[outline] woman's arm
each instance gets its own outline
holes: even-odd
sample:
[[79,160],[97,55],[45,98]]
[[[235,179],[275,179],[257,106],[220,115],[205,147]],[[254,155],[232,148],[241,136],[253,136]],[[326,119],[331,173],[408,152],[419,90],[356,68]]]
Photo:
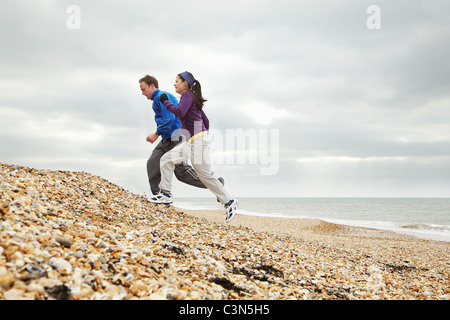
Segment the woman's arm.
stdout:
[[192,94],[188,91],[183,94],[178,105],[179,106],[175,106],[168,101],[170,100],[165,100],[163,103],[167,110],[171,112],[177,116],[179,118],[184,118],[185,115],[192,105],[194,101],[194,98]]

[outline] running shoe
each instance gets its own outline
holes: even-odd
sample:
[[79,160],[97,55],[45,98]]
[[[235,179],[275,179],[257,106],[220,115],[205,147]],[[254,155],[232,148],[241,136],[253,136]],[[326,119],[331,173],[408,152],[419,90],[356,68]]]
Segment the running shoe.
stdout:
[[173,203],[173,198],[171,194],[172,193],[164,192],[160,192],[160,193],[150,198],[150,202],[160,204],[168,204]]
[[226,214],[226,222],[228,223],[232,221],[236,213],[238,204],[238,200],[236,199],[232,199],[231,201],[224,206]]

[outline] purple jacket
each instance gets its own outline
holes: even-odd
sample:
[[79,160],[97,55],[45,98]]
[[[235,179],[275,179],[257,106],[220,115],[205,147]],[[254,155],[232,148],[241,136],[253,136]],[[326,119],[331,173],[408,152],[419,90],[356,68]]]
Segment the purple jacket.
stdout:
[[188,141],[191,137],[200,132],[209,130],[209,120],[204,112],[197,109],[194,97],[192,92],[186,91],[182,96],[179,102],[178,107],[170,103],[169,100],[164,101],[164,105],[167,109],[169,111],[179,118],[182,124],[182,128],[189,131],[190,136],[188,137],[185,132],[184,135]]

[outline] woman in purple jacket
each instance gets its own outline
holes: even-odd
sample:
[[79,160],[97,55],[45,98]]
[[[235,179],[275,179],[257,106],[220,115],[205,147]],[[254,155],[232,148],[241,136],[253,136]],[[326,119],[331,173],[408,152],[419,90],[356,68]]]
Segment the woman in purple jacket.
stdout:
[[238,200],[231,197],[220,181],[215,177],[211,170],[210,152],[209,121],[203,110],[203,106],[206,101],[202,96],[201,87],[200,83],[194,78],[192,74],[187,71],[177,75],[175,85],[176,92],[182,96],[178,106],[171,104],[166,94],[161,95],[160,100],[168,110],[177,116],[181,121],[183,130],[183,134],[186,140],[165,154],[161,159],[161,182],[159,185],[161,192],[157,195],[151,198],[150,201],[156,203],[172,203],[172,175],[176,164],[183,161],[190,159],[194,168],[197,171],[198,177],[209,190],[216,195],[220,203],[224,206],[226,213],[226,221],[229,222],[233,219],[237,209]]

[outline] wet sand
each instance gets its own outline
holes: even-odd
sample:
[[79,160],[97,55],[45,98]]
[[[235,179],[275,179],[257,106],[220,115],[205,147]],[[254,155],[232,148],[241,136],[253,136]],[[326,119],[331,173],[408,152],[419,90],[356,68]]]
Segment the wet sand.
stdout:
[[189,210],[179,209],[179,210],[196,217],[203,218],[211,222],[235,226],[244,226],[259,232],[265,232],[277,235],[287,235],[312,240],[323,240],[324,237],[345,240],[350,240],[354,238],[365,239],[399,240],[420,241],[421,239],[415,237],[384,230],[343,225],[331,223],[318,219],[294,218],[283,218],[243,215],[237,214],[231,223],[226,223],[224,219],[224,212],[220,210]]

